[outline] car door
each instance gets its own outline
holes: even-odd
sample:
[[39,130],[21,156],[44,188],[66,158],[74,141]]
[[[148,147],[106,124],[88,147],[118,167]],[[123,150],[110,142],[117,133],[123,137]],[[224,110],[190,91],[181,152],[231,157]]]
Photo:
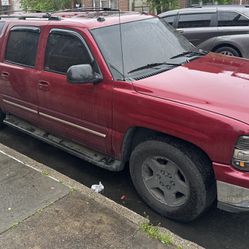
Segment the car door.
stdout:
[[183,35],[193,44],[196,46],[208,39],[217,36],[217,27],[213,25],[216,17],[216,13],[217,12],[213,11],[211,12],[203,12],[205,13],[199,12],[191,13],[179,12],[177,26],[177,30]]
[[37,93],[36,84],[37,71],[36,68],[36,61],[40,32],[40,28],[29,26],[14,26],[8,29],[8,39],[4,40],[8,42],[3,43],[4,54],[1,62],[0,63],[0,90],[2,103],[2,107],[5,111],[37,124],[38,120]]
[[41,118],[41,123],[45,129],[59,136],[67,138],[103,153],[107,153],[108,150],[107,145],[111,145],[109,130],[111,125],[112,103],[112,85],[105,79],[101,82],[95,84],[91,83],[77,84],[71,84],[67,79],[66,73],[69,67],[73,65],[87,64],[91,64],[95,72],[101,73],[99,67],[84,38],[79,32],[66,29],[55,28],[50,30],[48,36],[43,40],[46,40],[44,56],[43,68],[40,73],[38,83],[39,114]]

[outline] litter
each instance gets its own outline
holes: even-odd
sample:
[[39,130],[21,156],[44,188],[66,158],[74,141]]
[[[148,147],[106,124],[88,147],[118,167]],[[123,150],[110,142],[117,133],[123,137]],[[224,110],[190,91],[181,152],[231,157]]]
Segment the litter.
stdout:
[[104,189],[104,187],[102,183],[100,181],[99,184],[95,184],[91,186],[91,189],[95,192],[99,193],[103,191]]
[[120,199],[123,200],[127,200],[127,196],[126,195],[122,195]]

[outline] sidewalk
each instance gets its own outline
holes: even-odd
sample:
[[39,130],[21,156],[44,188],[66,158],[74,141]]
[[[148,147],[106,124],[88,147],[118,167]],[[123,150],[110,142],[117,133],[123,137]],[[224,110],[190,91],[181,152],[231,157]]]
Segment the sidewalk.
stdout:
[[140,249],[141,248],[155,249],[168,248],[201,248],[193,243],[184,240],[166,231],[172,239],[172,243],[165,245],[157,240],[148,237],[148,235],[141,230],[139,225],[148,221],[139,215],[113,202],[100,194],[96,194],[86,187],[63,175],[15,151],[0,144],[0,249],[66,249],[96,249],[111,248],[115,249],[128,248]]

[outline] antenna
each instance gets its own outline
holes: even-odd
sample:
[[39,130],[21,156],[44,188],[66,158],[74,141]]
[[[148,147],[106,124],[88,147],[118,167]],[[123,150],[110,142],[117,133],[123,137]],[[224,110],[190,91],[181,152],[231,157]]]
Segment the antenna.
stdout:
[[121,12],[119,8],[119,0],[118,1],[118,6],[119,12],[118,10],[119,16],[119,25],[120,41],[121,54],[122,68],[122,73],[123,77],[122,81],[125,81],[126,77],[125,75],[124,62],[123,44],[122,28],[121,23]]

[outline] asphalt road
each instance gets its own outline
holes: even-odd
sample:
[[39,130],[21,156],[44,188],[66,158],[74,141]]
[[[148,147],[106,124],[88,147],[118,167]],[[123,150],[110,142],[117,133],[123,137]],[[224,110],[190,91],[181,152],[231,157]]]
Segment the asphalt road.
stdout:
[[184,238],[192,241],[206,248],[219,249],[227,248],[232,249],[249,249],[249,214],[233,214],[221,211],[214,207],[194,222],[187,224],[178,223],[162,217],[150,209],[140,200],[133,187],[130,179],[128,170],[123,172],[115,173],[104,170],[66,153],[53,147],[12,129],[7,127],[0,131],[0,143],[10,147],[26,155],[31,158],[48,166],[80,182],[89,187],[101,181],[105,188],[104,195],[136,212],[149,217],[152,223],[156,224],[160,224],[175,233]]

